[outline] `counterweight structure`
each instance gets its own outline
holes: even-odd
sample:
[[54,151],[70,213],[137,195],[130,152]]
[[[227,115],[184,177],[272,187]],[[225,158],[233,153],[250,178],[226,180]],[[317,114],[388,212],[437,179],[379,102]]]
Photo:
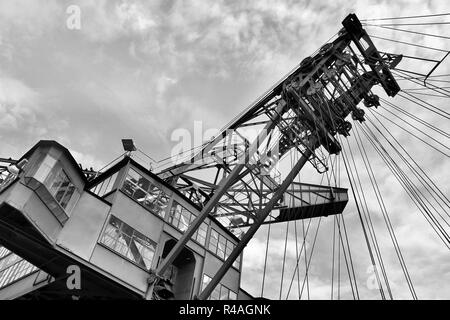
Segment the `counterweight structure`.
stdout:
[[[379,52],[355,15],[351,14],[345,19],[336,39],[324,45],[313,55],[304,59],[297,68],[276,84],[264,95],[238,116],[188,160],[153,174],[132,160],[133,147],[123,159],[107,170],[97,173],[71,167],[74,161],[69,152],[61,146],[52,142],[41,142],[16,162],[5,158],[0,191],[0,244],[29,262],[28,273],[41,270],[54,279],[49,284],[14,296],[29,298],[37,296],[56,298],[58,293],[73,296],[57,279],[67,279],[67,266],[80,265],[86,286],[76,296],[81,297],[166,299],[213,298],[218,292],[226,298],[243,298],[238,292],[242,252],[262,224],[283,222],[342,213],[348,201],[347,189],[295,182],[300,171],[308,161],[321,174],[329,169],[327,156],[341,152],[339,135],[347,137],[352,129],[347,117],[364,122],[364,108],[378,107],[378,97],[370,90],[379,84],[389,96],[395,96],[400,89],[390,71],[400,62],[401,56]],[[117,264],[103,262],[112,258],[105,248],[121,255],[140,268],[130,280],[132,272],[117,269]],[[300,157],[283,176],[277,169],[278,162],[292,151]],[[130,199],[157,217],[146,225],[145,218],[137,215],[133,225],[134,205]],[[30,201],[48,209],[56,220],[51,227],[41,211],[31,208]],[[252,127],[257,134],[255,139],[248,138],[244,132]],[[235,273],[236,283],[225,283]],[[75,234],[81,230],[85,237]],[[209,258],[212,249],[215,257]],[[156,231],[157,224],[162,226]]]

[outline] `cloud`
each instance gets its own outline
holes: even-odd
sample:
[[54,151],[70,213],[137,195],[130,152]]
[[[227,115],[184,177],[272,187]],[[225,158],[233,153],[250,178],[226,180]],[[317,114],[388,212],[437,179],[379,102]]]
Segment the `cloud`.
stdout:
[[34,113],[37,101],[39,97],[38,93],[25,85],[25,84],[18,80],[10,78],[0,78],[0,126],[4,129],[9,130],[7,129],[17,130],[19,129],[19,125],[24,123],[25,121],[32,125],[36,122]]
[[146,4],[142,1],[110,1],[102,0],[95,3],[84,1],[74,1],[80,8],[82,25],[81,32],[89,41],[103,43],[107,43],[129,37],[143,35],[151,31],[158,25],[151,13],[153,4]]

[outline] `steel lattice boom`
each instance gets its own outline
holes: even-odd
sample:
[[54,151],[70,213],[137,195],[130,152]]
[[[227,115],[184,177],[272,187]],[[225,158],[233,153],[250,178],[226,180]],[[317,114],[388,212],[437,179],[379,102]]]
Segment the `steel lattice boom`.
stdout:
[[[332,155],[340,152],[341,148],[335,134],[348,136],[352,125],[345,119],[349,115],[360,121],[364,121],[364,111],[357,105],[362,101],[366,107],[378,106],[378,97],[371,92],[373,85],[380,84],[392,97],[400,90],[389,70],[399,63],[401,55],[380,55],[355,15],[349,15],[343,22],[344,26],[336,40],[321,47],[315,55],[305,58],[294,71],[277,84],[243,114],[222,131],[222,134],[204,146],[201,151],[188,161],[162,171],[160,177],[169,180],[194,201],[202,207],[208,202],[218,187],[221,174],[224,178],[240,163],[244,163],[244,168],[217,203],[211,213],[217,217],[232,217],[230,227],[249,226],[255,218],[255,208],[262,208],[269,200],[279,185],[279,174],[275,167],[276,163],[292,149],[296,149],[301,155],[308,149],[306,142],[313,137],[318,138],[314,150],[320,146]],[[308,160],[320,173],[328,170],[324,154],[315,151]],[[259,128],[262,134],[252,145],[240,131],[249,127]],[[296,192],[294,188],[288,188],[287,193],[293,197]],[[211,179],[204,179],[208,173]]]
[[[279,209],[279,214],[271,223],[307,218],[315,216],[341,213],[348,201],[346,189],[293,183],[294,179],[308,160],[321,174],[329,169],[324,154],[337,154],[342,150],[336,135],[348,136],[352,125],[345,119],[350,115],[357,121],[364,121],[364,110],[358,107],[361,101],[367,108],[379,106],[378,97],[370,91],[374,85],[380,84],[389,96],[395,96],[400,89],[390,71],[401,61],[401,55],[380,54],[355,15],[351,14],[343,22],[344,27],[333,42],[325,44],[313,56],[305,58],[295,70],[269,90],[266,94],[232,122],[188,161],[166,169],[159,173],[160,177],[170,182],[199,205],[203,209],[155,273],[159,276],[163,274],[204,219],[210,214],[219,218],[230,217],[229,228],[250,227],[241,236],[241,240],[199,298],[206,298],[262,224],[270,222],[266,220],[272,210]],[[281,184],[275,165],[293,148],[301,156]],[[252,141],[245,137],[242,130],[249,127],[259,128],[259,135]],[[305,191],[308,197],[314,196],[323,199],[318,203],[305,201]],[[205,178],[209,173],[211,178]]]

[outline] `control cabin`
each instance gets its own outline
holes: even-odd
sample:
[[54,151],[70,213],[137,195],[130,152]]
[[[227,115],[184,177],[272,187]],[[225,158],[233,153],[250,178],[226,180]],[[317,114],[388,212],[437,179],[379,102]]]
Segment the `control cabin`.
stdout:
[[[149,299],[147,294],[150,271],[156,269],[199,212],[199,208],[180,192],[135,161],[127,156],[94,178],[89,180],[66,148],[54,141],[40,141],[20,159],[18,163],[27,163],[17,171],[12,170],[0,180],[0,299],[71,298],[110,298]],[[239,241],[237,237],[212,217],[208,217],[203,223],[165,274],[169,284],[167,290],[173,299],[192,299],[201,292]],[[240,288],[242,261],[241,256],[235,262],[211,295],[209,299],[249,299],[249,295]]]

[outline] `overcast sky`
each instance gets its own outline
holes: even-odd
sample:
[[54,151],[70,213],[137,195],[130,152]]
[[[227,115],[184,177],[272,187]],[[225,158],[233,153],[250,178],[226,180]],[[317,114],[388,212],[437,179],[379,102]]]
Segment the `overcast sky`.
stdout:
[[[120,138],[133,138],[139,147],[155,159],[167,158],[176,142],[171,141],[171,133],[178,128],[193,130],[194,121],[202,121],[204,128],[220,128],[303,59],[312,53],[340,29],[342,19],[353,11],[362,19],[450,12],[448,1],[350,1],[346,0],[326,1],[175,1],[169,0],[153,1],[47,1],[1,0],[0,8],[0,157],[19,157],[40,139],[54,139],[70,149],[77,161],[98,169],[122,152]],[[450,255],[377,155],[368,150],[403,253],[419,298],[450,298]],[[332,218],[323,219],[309,275],[311,298],[329,299],[330,295]],[[390,131],[401,141],[448,197],[449,191],[448,158],[434,151],[393,126]],[[377,291],[366,287],[370,262],[353,202],[348,205],[345,215],[360,294],[365,299],[379,298]],[[410,297],[375,200],[369,201],[395,299],[406,299]],[[260,295],[267,229],[262,228],[245,251],[242,287],[254,295]],[[279,294],[286,224],[272,228],[265,294],[268,298],[277,298]],[[371,28],[369,32],[399,40],[447,49],[450,45],[446,40]],[[444,130],[448,130],[448,121],[407,103],[396,97],[393,101]],[[385,51],[437,58],[441,55],[374,39],[377,45]],[[81,29],[68,29],[67,24],[69,5],[77,5],[81,11]],[[290,241],[284,288],[289,284],[295,262],[295,245]],[[448,25],[411,29],[449,36]],[[429,65],[406,60],[402,67],[422,71],[429,70]],[[342,271],[342,298],[351,298],[346,272]],[[439,74],[450,73],[448,60],[435,71]],[[435,98],[431,102],[444,108],[446,99]],[[321,177],[309,168],[305,177],[313,179]],[[289,237],[294,237],[291,223]],[[438,18],[432,21],[450,21]]]

